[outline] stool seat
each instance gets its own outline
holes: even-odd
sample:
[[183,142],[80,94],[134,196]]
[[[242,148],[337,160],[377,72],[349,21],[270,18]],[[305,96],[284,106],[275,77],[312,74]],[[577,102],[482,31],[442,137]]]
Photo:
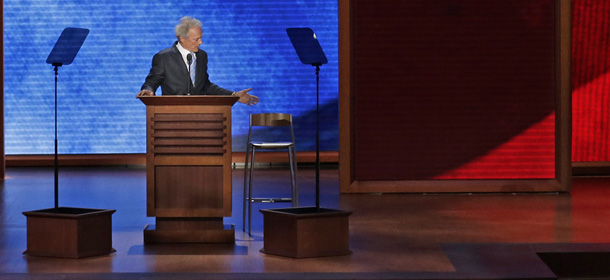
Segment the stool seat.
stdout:
[[[296,153],[293,128],[292,115],[283,113],[263,113],[259,114],[250,114],[250,125],[247,144],[244,171],[244,186],[243,209],[243,231],[246,232],[246,216],[248,221],[248,234],[251,235],[252,203],[292,203],[292,207],[298,207],[298,189],[296,179],[297,166],[296,161]],[[256,153],[257,149],[286,149],[289,158],[291,179],[291,198],[253,198],[253,187],[252,180]],[[261,134],[260,127],[284,127],[289,128],[291,141],[268,141],[252,140]]]
[[290,142],[250,142],[252,145],[257,147],[267,149],[282,148],[286,148],[292,145],[294,145],[294,143]]
[[292,202],[292,198],[252,198],[250,201],[253,203],[268,203],[285,202]]

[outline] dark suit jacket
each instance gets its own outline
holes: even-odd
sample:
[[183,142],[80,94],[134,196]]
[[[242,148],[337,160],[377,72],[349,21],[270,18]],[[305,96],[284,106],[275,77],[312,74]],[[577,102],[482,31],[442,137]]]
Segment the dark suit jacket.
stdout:
[[[188,87],[190,80],[187,67],[184,62],[179,51],[176,46],[177,42],[171,47],[163,50],[154,55],[151,69],[144,83],[141,88],[141,90],[147,89],[155,92],[158,87],[161,86],[163,95],[186,95],[188,91]],[[197,63],[196,66],[196,83],[194,87],[191,91],[191,95],[230,95],[234,92],[222,88],[210,82],[207,70],[207,64],[208,60],[206,52],[200,49],[196,54]]]

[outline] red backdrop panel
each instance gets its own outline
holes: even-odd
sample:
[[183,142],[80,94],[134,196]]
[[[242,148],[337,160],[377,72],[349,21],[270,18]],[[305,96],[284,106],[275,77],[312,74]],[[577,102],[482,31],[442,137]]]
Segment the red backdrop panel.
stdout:
[[610,162],[610,96],[610,0],[573,0],[572,65],[573,100],[573,137],[572,160],[578,162]]
[[353,4],[352,25],[354,29],[352,94],[354,110],[354,172],[356,180],[382,180],[555,178],[555,120],[554,116],[556,92],[555,29],[555,0],[520,0],[500,1],[478,0],[386,0],[382,1],[354,0]]

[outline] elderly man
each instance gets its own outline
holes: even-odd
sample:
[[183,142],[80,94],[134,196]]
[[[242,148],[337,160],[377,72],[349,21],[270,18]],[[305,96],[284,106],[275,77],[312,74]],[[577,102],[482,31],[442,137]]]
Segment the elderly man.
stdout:
[[259,100],[258,97],[249,94],[250,88],[235,92],[220,87],[215,84],[210,82],[207,70],[207,53],[199,48],[202,43],[202,23],[197,19],[190,17],[183,17],[175,28],[175,34],[179,40],[171,47],[163,50],[154,55],[152,62],[152,67],[137,97],[144,96],[153,96],[157,88],[161,85],[163,95],[234,95],[239,96],[238,102],[250,105],[258,104]]

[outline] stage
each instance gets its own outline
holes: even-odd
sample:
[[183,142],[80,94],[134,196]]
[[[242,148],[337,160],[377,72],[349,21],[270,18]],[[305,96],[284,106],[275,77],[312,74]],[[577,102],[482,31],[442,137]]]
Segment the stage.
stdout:
[[[544,279],[579,277],[610,277],[610,270],[602,264],[610,258],[610,202],[610,177],[578,177],[573,179],[572,193],[441,194],[386,194],[340,195],[338,166],[324,165],[321,173],[322,207],[354,211],[350,218],[350,249],[354,254],[336,257],[293,259],[263,254],[262,208],[286,208],[290,204],[254,204],[252,237],[242,232],[242,208],[243,168],[233,168],[233,217],[223,219],[226,224],[235,224],[235,245],[211,244],[187,245],[143,245],[143,230],[146,225],[154,223],[154,219],[146,216],[146,169],[142,166],[67,168],[60,169],[60,206],[109,209],[116,209],[113,219],[113,254],[83,259],[64,259],[27,256],[22,254],[26,249],[26,219],[21,212],[53,207],[53,168],[7,168],[7,177],[0,188],[0,279],[508,279]],[[277,192],[289,195],[289,175],[286,166],[257,169],[254,174],[255,197]],[[300,166],[298,176],[301,206],[315,205],[315,170],[310,166]]]

